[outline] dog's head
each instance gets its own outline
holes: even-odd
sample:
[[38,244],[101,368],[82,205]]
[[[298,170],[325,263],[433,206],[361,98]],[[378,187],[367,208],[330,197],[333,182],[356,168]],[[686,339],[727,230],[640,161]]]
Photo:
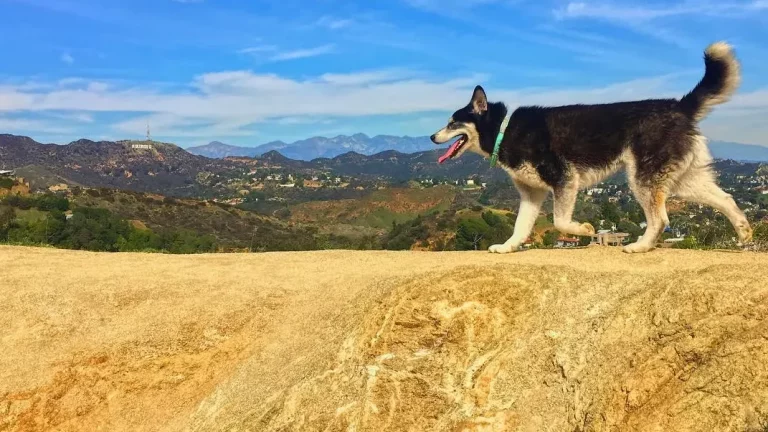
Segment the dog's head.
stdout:
[[449,120],[448,124],[430,137],[435,144],[443,144],[453,139],[457,138],[444,155],[439,158],[438,162],[442,163],[449,159],[456,158],[468,150],[481,154],[485,154],[481,145],[484,136],[483,132],[489,122],[488,115],[488,101],[485,91],[481,86],[477,86],[468,105],[456,111]]

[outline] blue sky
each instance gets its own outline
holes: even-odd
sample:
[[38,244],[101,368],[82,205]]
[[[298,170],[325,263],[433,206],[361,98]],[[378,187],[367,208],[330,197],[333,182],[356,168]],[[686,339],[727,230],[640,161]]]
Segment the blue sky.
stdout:
[[744,82],[736,98],[719,108],[703,123],[703,131],[712,138],[768,146],[768,0],[677,1],[459,0],[391,0],[386,2],[311,0],[0,0],[0,49],[4,59],[0,74],[0,133],[26,134],[40,141],[64,143],[83,137],[95,140],[141,138],[149,120],[155,138],[188,147],[218,140],[238,145],[256,145],[276,139],[291,141],[316,135],[364,134],[427,135],[442,126],[448,114],[468,101],[474,84],[484,85],[491,100],[502,100],[510,105],[594,103],[653,97],[678,97],[691,89],[703,73],[702,51],[709,42],[726,39],[735,46],[743,67]]

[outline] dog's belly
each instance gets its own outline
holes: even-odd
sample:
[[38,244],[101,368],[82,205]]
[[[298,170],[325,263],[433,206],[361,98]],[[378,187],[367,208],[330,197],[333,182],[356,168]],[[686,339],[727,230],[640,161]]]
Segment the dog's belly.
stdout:
[[[575,188],[584,189],[592,186],[602,181],[621,170],[625,164],[625,158],[629,156],[625,153],[607,166],[599,167],[579,167],[572,165],[567,168],[569,174],[566,178],[566,183],[576,182]],[[554,190],[554,187],[543,180],[534,166],[530,162],[526,162],[515,168],[504,167],[514,181],[536,189]]]
[[578,189],[584,189],[595,185],[603,181],[620,170],[622,166],[621,160],[619,160],[606,167],[597,168],[577,169],[576,172],[578,180]]
[[505,168],[505,169],[513,180],[517,182],[536,189],[544,189],[551,190],[552,186],[543,181],[537,170],[530,163],[526,162],[515,168]]

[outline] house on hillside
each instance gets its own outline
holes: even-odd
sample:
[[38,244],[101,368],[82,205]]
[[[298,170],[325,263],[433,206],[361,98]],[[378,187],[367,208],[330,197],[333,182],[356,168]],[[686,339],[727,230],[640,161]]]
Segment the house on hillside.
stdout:
[[613,232],[609,230],[601,230],[595,234],[591,236],[592,240],[591,245],[614,246],[621,246],[631,234],[618,232]]
[[14,177],[15,175],[15,170],[0,170],[0,177]]
[[580,241],[578,238],[564,237],[559,237],[555,246],[557,248],[571,248],[579,246]]

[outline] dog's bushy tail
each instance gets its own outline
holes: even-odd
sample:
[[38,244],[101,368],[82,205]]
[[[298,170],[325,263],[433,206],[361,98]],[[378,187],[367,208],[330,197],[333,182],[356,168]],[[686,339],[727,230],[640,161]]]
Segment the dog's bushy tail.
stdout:
[[705,65],[705,72],[704,76],[694,89],[680,100],[680,106],[696,121],[702,120],[712,109],[716,105],[727,102],[736,91],[739,86],[741,79],[739,63],[734,54],[731,45],[725,42],[716,42],[706,48],[704,57]]

